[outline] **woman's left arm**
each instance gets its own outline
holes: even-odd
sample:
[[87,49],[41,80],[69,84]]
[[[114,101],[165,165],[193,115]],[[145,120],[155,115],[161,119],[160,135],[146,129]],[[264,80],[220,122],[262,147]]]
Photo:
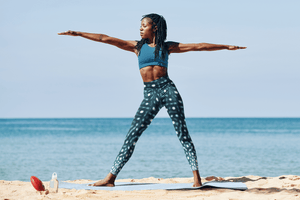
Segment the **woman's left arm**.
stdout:
[[205,43],[197,43],[193,44],[191,43],[187,44],[171,42],[168,42],[169,49],[169,53],[181,53],[191,51],[210,51],[221,50],[225,49],[230,50],[245,49],[248,47],[244,47],[229,45],[215,44]]

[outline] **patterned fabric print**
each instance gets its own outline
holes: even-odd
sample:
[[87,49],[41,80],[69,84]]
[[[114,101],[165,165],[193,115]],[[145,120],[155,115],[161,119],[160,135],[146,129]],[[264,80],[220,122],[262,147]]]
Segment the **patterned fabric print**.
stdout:
[[128,133],[127,134],[123,145],[118,155],[115,160],[114,164],[110,172],[115,175],[116,175],[120,172],[122,168],[130,158],[134,150],[136,144],[139,138],[143,132],[150,124],[153,119],[161,108],[165,106],[174,126],[175,130],[180,142],[182,145],[187,159],[190,165],[192,170],[198,170],[198,165],[196,153],[195,148],[192,141],[187,129],[184,112],[183,103],[181,97],[174,84],[167,76],[165,76],[157,80],[150,82],[145,83],[144,94],[144,98],[134,118]]

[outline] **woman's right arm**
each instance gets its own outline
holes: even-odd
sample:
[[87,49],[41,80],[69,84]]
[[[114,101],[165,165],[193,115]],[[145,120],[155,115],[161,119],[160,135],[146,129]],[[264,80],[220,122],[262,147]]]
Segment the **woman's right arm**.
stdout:
[[58,33],[58,35],[62,35],[79,36],[84,37],[84,38],[99,42],[105,43],[108,44],[113,45],[124,50],[136,53],[137,55],[136,46],[137,42],[135,41],[131,41],[123,40],[105,35],[106,34],[98,34],[90,33],[75,31],[70,31],[69,29],[69,31]]

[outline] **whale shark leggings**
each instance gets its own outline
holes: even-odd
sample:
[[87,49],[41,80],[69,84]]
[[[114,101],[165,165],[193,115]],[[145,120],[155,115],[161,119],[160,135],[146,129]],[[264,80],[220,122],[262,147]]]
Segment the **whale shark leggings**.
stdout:
[[115,160],[110,172],[114,175],[118,175],[122,168],[130,158],[134,150],[136,144],[139,138],[143,132],[150,124],[152,120],[163,106],[165,106],[174,126],[176,133],[183,148],[187,159],[189,163],[192,170],[198,170],[198,165],[196,153],[195,148],[192,141],[187,129],[184,112],[183,103],[181,97],[174,84],[168,77],[167,75],[156,80],[149,82],[144,82],[144,98],[134,118],[128,133],[127,134],[123,145],[118,155]]

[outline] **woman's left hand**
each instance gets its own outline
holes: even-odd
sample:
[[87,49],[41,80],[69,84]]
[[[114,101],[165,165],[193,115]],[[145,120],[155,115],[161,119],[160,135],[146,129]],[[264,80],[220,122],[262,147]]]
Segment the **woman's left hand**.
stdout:
[[242,49],[246,49],[247,47],[233,46],[230,45],[228,48],[228,50],[235,50]]

